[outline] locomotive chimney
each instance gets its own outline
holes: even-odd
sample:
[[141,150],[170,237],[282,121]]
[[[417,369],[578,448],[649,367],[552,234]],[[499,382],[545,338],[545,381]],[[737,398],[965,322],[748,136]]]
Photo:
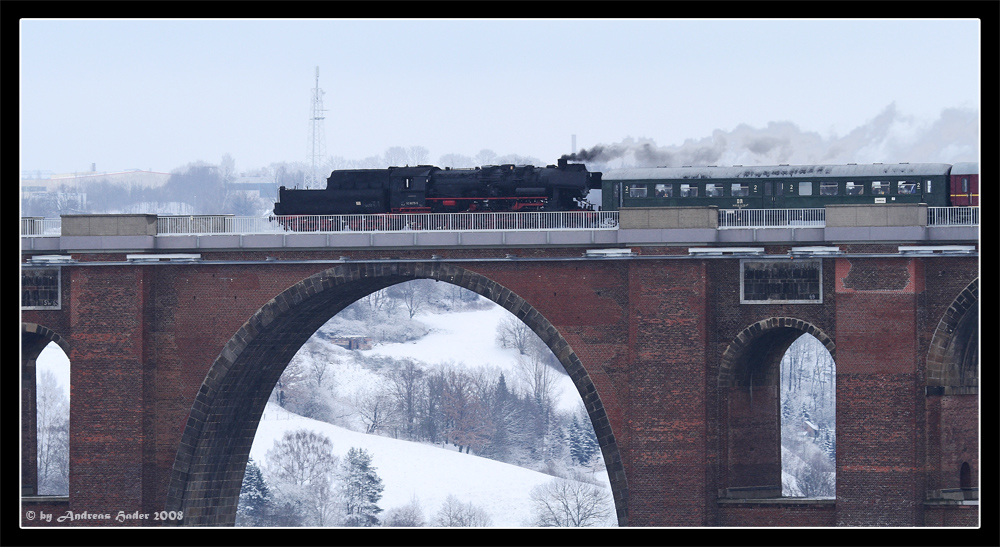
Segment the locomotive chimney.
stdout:
[[558,168],[566,168],[567,166],[568,160],[564,157],[560,157],[558,160]]

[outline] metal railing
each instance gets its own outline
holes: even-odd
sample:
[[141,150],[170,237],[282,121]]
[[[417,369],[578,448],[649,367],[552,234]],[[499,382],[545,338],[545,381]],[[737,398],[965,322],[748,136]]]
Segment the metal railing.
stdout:
[[825,227],[825,208],[809,208],[807,209],[723,209],[718,211],[718,229],[761,228],[787,228],[791,227],[820,228]]
[[980,218],[979,207],[967,206],[962,207],[927,207],[928,215],[927,222],[928,226],[980,226]]
[[[572,211],[566,212],[470,213],[427,213],[375,215],[316,215],[251,217],[217,215],[158,216],[157,221],[157,235],[208,234],[248,234],[309,232],[459,231],[512,230],[616,230],[619,222],[617,211]],[[825,208],[806,209],[726,209],[718,211],[718,229],[732,229],[807,227],[825,227]],[[928,207],[927,226],[978,226],[980,222],[979,207]],[[21,237],[57,237],[61,235],[61,218],[26,217],[21,219]]]
[[213,233],[239,233],[246,234],[300,232],[371,232],[426,231],[529,230],[610,230],[618,228],[618,212],[571,211],[566,212],[474,213],[427,213],[395,214],[307,215],[256,217],[219,216],[211,217],[157,217],[157,231],[158,235]]
[[61,218],[22,217],[20,220],[20,232],[22,237],[53,237],[61,235]]

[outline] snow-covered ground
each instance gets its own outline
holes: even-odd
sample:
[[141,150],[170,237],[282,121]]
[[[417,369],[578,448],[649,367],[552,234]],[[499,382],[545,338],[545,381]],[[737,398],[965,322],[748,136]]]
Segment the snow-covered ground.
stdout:
[[[495,341],[497,326],[501,320],[513,314],[498,306],[489,309],[445,314],[417,315],[417,319],[431,328],[431,333],[415,341],[408,343],[380,345],[360,353],[413,359],[429,365],[452,362],[474,368],[488,365],[502,370],[508,382],[516,381],[518,377],[516,370],[517,350],[500,348]],[[566,374],[560,374],[555,383],[557,395],[555,405],[559,411],[574,411],[582,406],[582,400],[574,384]]]
[[[495,527],[516,527],[529,525],[531,517],[530,492],[533,487],[554,480],[551,476],[512,465],[455,451],[452,445],[446,447],[410,442],[358,432],[292,414],[269,402],[265,410],[251,449],[251,457],[263,466],[267,452],[286,430],[309,429],[327,436],[333,441],[333,452],[343,459],[351,447],[363,448],[373,455],[373,463],[385,487],[379,506],[386,511],[407,504],[416,496],[429,525],[450,493],[463,503],[472,503],[489,513]],[[610,500],[610,485],[606,485],[608,495]],[[607,481],[606,472],[602,480]]]

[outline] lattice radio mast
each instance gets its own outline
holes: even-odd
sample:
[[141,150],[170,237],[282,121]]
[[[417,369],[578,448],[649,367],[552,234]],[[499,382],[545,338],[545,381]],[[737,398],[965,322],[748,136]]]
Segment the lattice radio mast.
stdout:
[[305,187],[310,188],[318,187],[326,177],[319,172],[325,154],[324,111],[322,97],[324,93],[319,87],[319,68],[317,65],[315,74],[316,84],[312,92],[312,108],[310,122],[310,140],[309,153],[311,168],[305,179]]

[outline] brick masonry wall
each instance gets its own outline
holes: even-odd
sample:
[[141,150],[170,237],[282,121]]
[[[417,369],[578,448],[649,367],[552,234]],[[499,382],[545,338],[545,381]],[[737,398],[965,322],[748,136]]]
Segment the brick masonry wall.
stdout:
[[917,433],[923,425],[922,391],[918,376],[917,319],[917,294],[923,285],[915,260],[901,258],[863,260],[837,259],[837,508],[837,525],[860,526],[912,526],[922,522],[922,497],[919,456],[921,439]]
[[630,526],[701,526],[705,521],[701,489],[704,475],[705,445],[705,357],[707,341],[707,320],[706,264],[702,261],[636,262],[630,269],[630,363],[627,435],[633,479],[630,483],[631,503]]
[[[786,524],[792,522],[829,522],[831,510],[838,525],[921,525],[927,475],[944,486],[947,474],[963,451],[975,450],[967,395],[924,405],[921,360],[939,317],[975,274],[975,262],[961,259],[886,259],[857,267],[848,259],[824,259],[824,304],[739,304],[739,259],[721,260],[461,263],[457,266],[506,287],[550,322],[583,366],[586,384],[596,388],[605,421],[598,429],[615,433],[615,452],[628,478],[624,501],[630,526]],[[24,311],[23,320],[51,326],[69,342],[72,373],[71,511],[163,510],[185,426],[202,412],[194,402],[212,364],[261,326],[246,321],[269,304],[283,309],[301,302],[271,301],[278,294],[331,264],[264,264],[254,265],[191,265],[64,268],[62,311]],[[740,369],[722,369],[722,355],[744,330],[770,318],[787,318],[818,329],[836,343],[838,382],[838,497],[835,509],[719,504],[718,490],[733,485],[729,464],[734,442],[729,430],[729,398],[719,379]],[[288,332],[309,331],[330,311],[315,307],[285,328]],[[517,250],[521,256],[579,256],[579,250]],[[350,251],[357,258],[407,257],[407,252]],[[337,258],[341,253],[266,253],[284,258]],[[264,260],[264,253],[248,251],[204,258]],[[241,447],[252,439],[253,428],[236,433]],[[946,508],[927,512],[935,521],[950,518]],[[470,255],[467,250],[441,250],[445,256]],[[924,467],[925,452],[941,462]],[[124,256],[110,255],[96,258],[122,260]],[[773,442],[750,437],[749,443]]]
[[835,518],[835,502],[832,500],[820,502],[804,502],[796,504],[784,502],[726,503],[720,506],[718,526],[744,527],[749,526],[771,527],[776,526],[803,527],[831,527],[836,525]]
[[[70,445],[70,510],[102,514],[143,510],[143,453],[149,440],[142,425],[145,412],[143,362],[145,339],[141,314],[149,285],[145,270],[140,268],[81,268],[70,271],[72,286],[69,301],[71,332],[69,336],[72,387],[70,401],[71,440]],[[76,499],[76,492],[86,492],[86,498]],[[77,525],[94,525],[87,521],[72,521]]]

